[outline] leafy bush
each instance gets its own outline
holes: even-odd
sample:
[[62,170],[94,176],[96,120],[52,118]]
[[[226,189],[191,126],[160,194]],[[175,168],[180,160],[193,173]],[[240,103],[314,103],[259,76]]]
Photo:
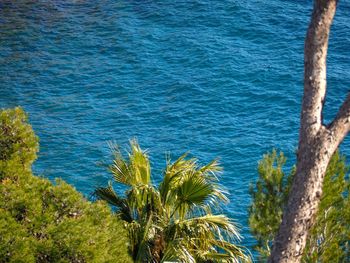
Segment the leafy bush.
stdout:
[[[350,180],[347,174],[349,167],[346,166],[345,157],[336,152],[329,163],[325,177],[323,188],[323,193],[314,226],[311,230],[307,245],[302,260],[304,262],[350,262]],[[263,261],[269,256],[273,239],[281,222],[283,210],[286,204],[288,195],[295,169],[293,168],[289,175],[286,175],[283,170],[286,159],[283,154],[272,150],[272,153],[266,154],[260,162],[258,166],[259,178],[255,185],[251,187],[250,192],[253,200],[249,210],[249,224],[252,233],[258,241],[255,248],[259,254],[260,260]]]
[[110,212],[110,208],[101,202],[92,203],[87,200],[71,186],[59,180],[53,185],[49,180],[32,175],[31,166],[35,159],[38,148],[38,140],[27,120],[27,116],[21,108],[0,111],[0,262],[111,262],[131,262],[127,249],[128,240],[122,222]]

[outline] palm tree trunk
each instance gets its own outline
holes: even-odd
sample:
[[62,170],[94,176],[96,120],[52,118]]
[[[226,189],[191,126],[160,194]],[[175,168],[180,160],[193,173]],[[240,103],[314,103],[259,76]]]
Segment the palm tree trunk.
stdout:
[[158,233],[155,238],[154,243],[152,247],[152,255],[155,262],[161,262],[162,256],[163,258],[163,253],[165,248],[165,244],[164,233]]

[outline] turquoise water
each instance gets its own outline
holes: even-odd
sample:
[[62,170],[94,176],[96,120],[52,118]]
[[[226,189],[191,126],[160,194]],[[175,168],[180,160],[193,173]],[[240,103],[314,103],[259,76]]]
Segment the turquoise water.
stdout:
[[[249,184],[257,178],[256,166],[263,153],[275,147],[283,150],[289,158],[288,166],[292,165],[297,144],[303,73],[303,43],[311,8],[311,1],[281,1],[277,0],[197,1],[58,1],[0,1],[0,107],[22,106],[30,115],[30,120],[36,132],[40,136],[41,150],[35,166],[36,173],[52,178],[61,177],[88,196],[97,185],[105,184],[108,175],[98,162],[111,160],[107,141],[114,141],[124,147],[130,138],[137,137],[142,147],[148,149],[153,166],[153,178],[159,181],[168,151],[174,158],[187,151],[205,163],[218,156],[224,169],[221,182],[230,190],[231,203],[224,210],[243,226],[244,245],[250,246],[253,241],[247,228],[247,208],[250,201],[248,192]],[[331,119],[350,88],[350,2],[341,1],[331,34],[328,65],[328,79],[329,87],[325,115],[327,120]],[[350,141],[346,140],[342,146],[344,154],[350,155]]]

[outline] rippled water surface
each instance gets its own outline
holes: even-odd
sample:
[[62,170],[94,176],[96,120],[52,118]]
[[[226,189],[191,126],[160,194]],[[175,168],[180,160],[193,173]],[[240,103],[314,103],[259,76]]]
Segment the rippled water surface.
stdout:
[[[165,163],[165,154],[169,151],[174,158],[187,151],[205,163],[218,156],[224,168],[222,182],[230,191],[231,203],[224,210],[243,226],[244,244],[250,246],[252,242],[247,226],[247,208],[250,201],[248,192],[249,184],[257,178],[256,166],[263,153],[275,147],[283,150],[289,158],[289,166],[293,164],[297,143],[303,72],[303,43],[311,8],[311,1],[254,0],[218,1],[150,1],[57,1],[0,1],[0,107],[22,106],[30,115],[30,120],[40,138],[41,150],[34,171],[50,178],[61,177],[89,196],[96,185],[105,184],[107,173],[96,163],[111,160],[107,143],[112,140],[125,147],[130,138],[137,137],[142,147],[149,150],[153,166],[153,178],[158,181]],[[331,34],[328,64],[328,80],[329,88],[325,113],[327,121],[331,119],[350,88],[350,3],[341,0]],[[343,152],[350,156],[350,140],[343,142]]]

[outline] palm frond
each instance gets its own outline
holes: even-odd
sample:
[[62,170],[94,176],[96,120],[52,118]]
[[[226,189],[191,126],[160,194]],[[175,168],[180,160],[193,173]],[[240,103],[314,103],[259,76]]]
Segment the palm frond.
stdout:
[[230,219],[222,215],[206,215],[200,217],[188,219],[183,221],[176,221],[166,229],[166,236],[173,241],[171,241],[174,247],[173,250],[178,250],[180,246],[185,247],[195,260],[200,262],[204,261],[237,262],[250,262],[251,259],[244,248],[233,244],[225,240],[226,238],[236,239],[236,240],[240,238],[237,227],[232,223]]
[[107,202],[111,205],[117,207],[117,212],[120,214],[121,218],[127,222],[131,222],[133,220],[129,206],[126,199],[119,197],[115,192],[111,184],[111,183],[106,187],[99,187],[95,190],[94,194],[98,199],[103,200]]
[[142,151],[137,141],[135,139],[130,141],[131,148],[131,152],[129,155],[130,164],[133,169],[133,174],[135,182],[133,183],[138,184],[142,184],[146,185],[150,183],[151,177],[151,169],[149,159],[145,151]]
[[229,262],[230,258],[231,260],[231,256],[230,254],[215,252],[204,252],[201,256],[204,260],[208,261],[221,262]]
[[160,183],[159,187],[159,191],[162,199],[162,203],[165,204],[167,200],[168,195],[171,188],[174,188],[174,184],[172,181],[178,176],[180,176],[184,169],[182,167],[185,162],[185,157],[187,156],[187,152],[181,156],[180,156],[172,165],[168,159],[166,169],[164,173],[164,177],[162,182]]
[[131,140],[130,143],[131,151],[128,155],[128,159],[126,160],[121,153],[117,145],[112,145],[110,146],[113,152],[114,158],[112,165],[109,166],[109,169],[113,175],[114,180],[119,183],[129,186],[141,185],[149,184],[151,177],[151,172],[150,163],[147,155],[145,151],[142,151],[136,140]]
[[176,214],[183,218],[188,212],[192,212],[195,210],[211,212],[210,207],[217,207],[220,201],[228,202],[228,198],[226,197],[226,193],[220,185],[216,183],[217,179],[216,173],[220,171],[221,169],[217,161],[215,160],[204,166],[199,167],[197,163],[197,159],[193,158],[186,160],[187,153],[181,156],[173,163],[168,162],[168,164],[164,174],[164,179],[159,188],[163,205],[167,207],[168,215],[169,216]]
[[182,245],[182,244],[181,240],[173,240],[168,243],[166,248],[161,262],[174,262],[191,263],[195,263],[196,261],[192,254],[188,249],[186,246]]
[[188,176],[178,187],[176,190],[176,198],[175,209],[178,213],[181,219],[184,219],[187,213],[191,212],[195,208],[199,206],[204,206],[206,201],[210,196],[213,192],[213,188],[210,183],[206,182],[204,178],[193,176]]
[[208,230],[216,235],[219,239],[223,239],[221,233],[223,230],[226,236],[232,239],[239,240],[241,239],[237,226],[227,217],[223,215],[216,215],[208,214],[206,215],[192,218],[181,221],[178,223],[185,225],[189,229],[197,230],[200,229]]
[[196,173],[189,173],[182,182],[178,185],[177,189],[174,189],[175,201],[175,207],[178,211],[180,218],[184,219],[187,213],[191,213],[197,209],[197,211],[204,211],[211,214],[211,207],[218,208],[220,201],[228,201],[224,191],[221,189],[220,185],[214,183],[209,181],[205,178],[201,176]]
[[197,173],[209,180],[218,181],[217,173],[221,172],[222,171],[222,167],[219,164],[218,160],[214,159],[209,163],[208,164],[203,166],[198,169],[197,168]]
[[113,152],[114,159],[112,165],[109,166],[109,169],[113,176],[114,180],[118,183],[120,183],[128,186],[133,185],[133,174],[132,167],[130,166],[128,161],[124,159],[122,155],[118,146],[110,144],[110,147]]
[[252,259],[250,254],[244,247],[232,244],[232,243],[222,240],[217,240],[213,242],[213,245],[224,251],[230,256],[231,260],[227,262],[252,262]]
[[196,172],[196,175],[203,177],[213,186],[213,193],[210,200],[210,206],[216,206],[219,201],[223,201],[225,203],[229,202],[227,197],[228,193],[222,186],[217,183],[218,179],[218,173],[222,171],[222,167],[219,164],[217,160],[213,160],[208,164],[199,168]]
[[181,248],[186,248],[186,250],[196,262],[207,262],[205,261],[213,262],[251,262],[251,258],[244,248],[230,243],[220,234],[220,229],[223,229],[227,234],[226,230],[234,231],[230,225],[231,224],[228,219],[221,216],[208,215],[198,218],[191,219],[184,221],[178,221],[173,224],[171,229],[168,228],[165,233],[168,238],[172,240],[167,243],[172,244],[167,248],[166,252],[170,254],[165,257],[174,260],[178,260],[181,262],[186,261],[181,259]]
[[127,197],[130,207],[138,214],[134,217],[141,219],[148,216],[151,211],[157,214],[161,214],[163,209],[161,202],[159,193],[153,186],[145,185],[140,185],[132,187],[128,192]]

